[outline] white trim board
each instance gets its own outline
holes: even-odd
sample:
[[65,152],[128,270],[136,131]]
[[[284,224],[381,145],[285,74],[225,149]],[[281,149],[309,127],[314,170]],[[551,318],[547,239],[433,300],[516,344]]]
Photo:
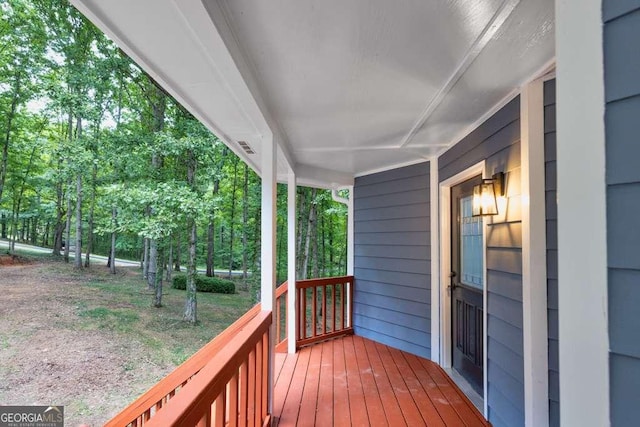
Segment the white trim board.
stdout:
[[[478,175],[485,177],[486,161],[482,161],[451,177],[439,183],[439,206],[440,230],[439,259],[440,263],[439,270],[439,277],[443,279],[438,286],[440,296],[439,301],[440,311],[439,315],[440,349],[439,357],[441,367],[452,368],[451,335],[451,304],[447,288],[451,267],[450,246],[451,224],[450,218],[451,212],[451,191],[452,187]],[[483,390],[484,416],[488,416],[487,395],[487,297],[486,274],[486,240],[484,244],[484,267],[483,314],[483,353]],[[486,221],[483,221],[484,237],[486,239]]]
[[602,4],[600,0],[564,0],[555,2],[557,71],[557,179],[558,205],[559,343],[561,426],[606,426],[610,423],[607,244],[605,157],[603,38]]
[[440,257],[440,239],[438,217],[439,219],[439,175],[437,158],[431,158],[429,161],[430,173],[430,220],[431,256],[430,269],[431,275],[431,360],[439,364],[441,363],[440,331],[441,327],[440,316]]
[[545,427],[549,425],[548,346],[547,305],[547,277],[545,179],[544,124],[543,79],[538,79],[524,86],[521,95],[521,176],[522,226],[523,336],[524,388],[525,426]]

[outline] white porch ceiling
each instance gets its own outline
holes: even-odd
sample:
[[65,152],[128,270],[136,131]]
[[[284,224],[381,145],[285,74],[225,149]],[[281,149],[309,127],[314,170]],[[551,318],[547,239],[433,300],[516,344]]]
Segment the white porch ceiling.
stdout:
[[[273,137],[280,144],[279,173],[283,179],[287,172],[286,161],[294,166],[302,184],[330,187],[350,184],[355,176],[433,157],[463,137],[490,111],[551,62],[554,56],[554,0],[351,0],[269,0],[71,0],[79,8],[183,104],[259,172],[261,140]],[[237,146],[237,141],[247,141],[257,153],[249,156]]]

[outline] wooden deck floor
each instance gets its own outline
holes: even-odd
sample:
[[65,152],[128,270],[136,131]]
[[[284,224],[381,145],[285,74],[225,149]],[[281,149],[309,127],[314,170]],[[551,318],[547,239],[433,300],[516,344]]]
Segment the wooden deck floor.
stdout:
[[276,353],[275,365],[274,415],[279,421],[278,426],[411,426],[485,426],[490,425],[439,366],[429,361],[358,336],[349,336],[306,347],[294,355]]

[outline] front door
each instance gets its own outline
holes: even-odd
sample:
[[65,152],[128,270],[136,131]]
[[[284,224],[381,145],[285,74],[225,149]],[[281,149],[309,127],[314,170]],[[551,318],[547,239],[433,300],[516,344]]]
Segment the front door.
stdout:
[[483,397],[483,318],[484,258],[483,217],[472,217],[473,186],[482,182],[482,176],[478,176],[451,188],[451,250],[451,281],[450,285],[452,325],[452,365],[471,385]]

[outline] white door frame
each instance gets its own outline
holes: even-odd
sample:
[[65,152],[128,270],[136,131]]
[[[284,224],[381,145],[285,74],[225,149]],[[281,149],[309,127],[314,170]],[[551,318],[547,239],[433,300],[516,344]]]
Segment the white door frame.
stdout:
[[[449,275],[451,271],[451,247],[450,243],[451,229],[451,188],[480,174],[485,179],[486,161],[482,160],[478,163],[439,183],[440,231],[440,266],[439,277],[441,278],[439,286],[440,294],[440,364],[445,368],[452,368],[451,334],[452,330],[451,323],[451,303],[448,287],[450,283]],[[483,387],[484,416],[487,417],[487,308],[486,263],[486,241],[487,221],[483,221],[483,263],[484,267],[483,278]]]

